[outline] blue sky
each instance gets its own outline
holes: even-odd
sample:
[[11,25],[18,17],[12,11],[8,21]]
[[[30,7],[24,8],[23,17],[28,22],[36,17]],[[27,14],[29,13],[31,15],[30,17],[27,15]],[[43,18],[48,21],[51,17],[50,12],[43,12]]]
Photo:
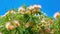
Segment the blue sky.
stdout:
[[4,15],[8,10],[12,9],[17,8],[23,4],[27,5],[27,6],[35,4],[39,4],[43,7],[42,8],[41,10],[47,14],[47,16],[53,16],[54,13],[58,11],[60,12],[60,0],[0,0],[0,15]]

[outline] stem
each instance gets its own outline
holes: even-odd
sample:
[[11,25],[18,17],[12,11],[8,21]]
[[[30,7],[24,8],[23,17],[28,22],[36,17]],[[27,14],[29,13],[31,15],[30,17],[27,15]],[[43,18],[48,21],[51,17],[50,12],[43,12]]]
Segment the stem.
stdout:
[[17,30],[17,27],[16,30],[15,34],[16,34]]
[[16,28],[16,30],[15,34],[16,34],[17,30],[18,32],[18,34],[20,34],[20,32],[18,28]]

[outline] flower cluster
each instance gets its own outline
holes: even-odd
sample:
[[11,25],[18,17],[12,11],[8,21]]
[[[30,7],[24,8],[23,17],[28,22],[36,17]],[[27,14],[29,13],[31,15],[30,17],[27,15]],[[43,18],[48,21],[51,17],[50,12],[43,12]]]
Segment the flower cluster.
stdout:
[[60,34],[60,12],[56,12],[54,15],[54,18],[47,17],[46,15],[41,12],[41,5],[30,5],[32,6],[25,7],[23,6],[19,7],[17,11],[13,10],[6,11],[8,12],[4,14],[6,15],[1,16],[0,19],[0,27],[1,31],[0,29],[0,34],[56,34],[54,33],[59,34]]
[[5,26],[7,30],[13,30],[15,27],[14,25],[18,26],[17,27],[21,25],[20,24],[17,20],[14,20],[13,23],[9,22],[8,23],[7,21]]
[[41,11],[38,9],[42,7],[39,5],[33,5],[26,8],[26,9],[23,7],[19,7],[18,9],[18,13],[25,14],[25,13],[28,14],[35,13]]
[[60,18],[60,12],[56,12],[54,15],[54,17],[56,20],[59,16]]

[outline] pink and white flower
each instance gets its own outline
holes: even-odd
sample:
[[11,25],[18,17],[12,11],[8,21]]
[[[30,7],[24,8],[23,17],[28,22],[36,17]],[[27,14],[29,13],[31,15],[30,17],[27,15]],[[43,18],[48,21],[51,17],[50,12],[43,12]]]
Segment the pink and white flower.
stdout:
[[19,6],[18,11],[24,11],[26,10],[22,7],[20,7]]
[[17,20],[14,20],[14,24],[17,26],[21,25],[20,24]]
[[34,8],[42,8],[41,5],[33,5]]
[[7,22],[5,25],[5,26],[8,30],[8,26],[10,25],[10,22]]
[[11,10],[10,13],[15,14],[17,13],[13,10]]
[[29,10],[33,10],[35,8],[33,6],[29,6],[27,9]]
[[9,30],[13,30],[14,28],[13,24],[12,26],[10,22],[7,22],[5,25],[6,29]]
[[56,12],[54,15],[54,17],[55,19],[59,17],[60,16],[60,12]]
[[29,10],[33,10],[35,8],[41,8],[41,5],[32,5],[28,7]]

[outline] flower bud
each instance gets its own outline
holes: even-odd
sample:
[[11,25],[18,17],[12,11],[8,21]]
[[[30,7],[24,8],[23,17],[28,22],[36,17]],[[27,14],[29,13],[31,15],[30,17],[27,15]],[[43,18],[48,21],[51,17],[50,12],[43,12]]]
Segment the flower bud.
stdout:
[[27,28],[31,25],[28,23],[26,23],[25,26]]
[[14,20],[14,24],[17,26],[21,25],[20,24],[17,20]]
[[13,30],[14,28],[14,26],[13,25],[9,25],[8,28],[8,30]]
[[34,5],[32,6],[36,9],[37,8],[41,8],[41,5]]
[[14,28],[13,24],[12,26],[10,22],[7,22],[5,26],[7,30],[13,30]]
[[13,10],[11,10],[10,13],[15,14],[17,13]]
[[60,17],[60,12],[56,12],[54,15],[54,17],[55,19],[59,17]]
[[18,13],[24,14],[25,9],[23,7],[19,7],[18,9]]

